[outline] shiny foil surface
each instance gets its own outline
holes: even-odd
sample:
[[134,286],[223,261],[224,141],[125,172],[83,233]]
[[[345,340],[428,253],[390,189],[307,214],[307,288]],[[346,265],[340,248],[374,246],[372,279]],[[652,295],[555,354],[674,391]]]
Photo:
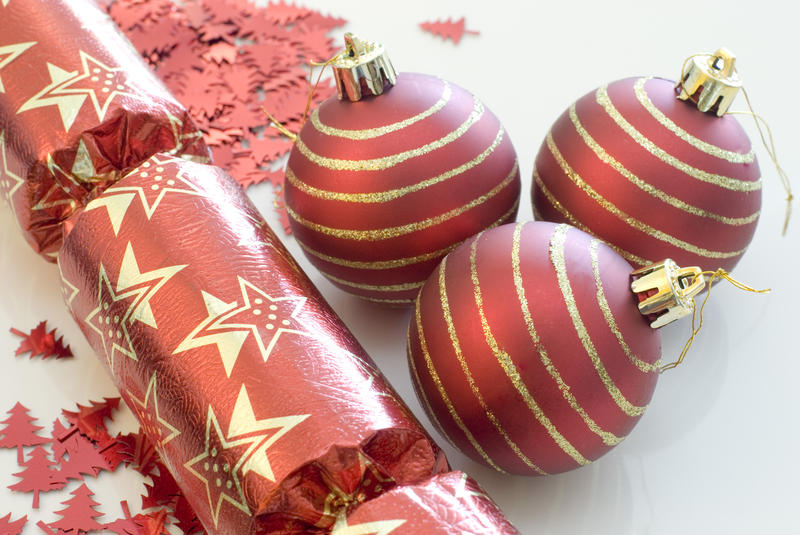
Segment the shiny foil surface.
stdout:
[[419,400],[443,434],[466,455],[499,471],[524,475],[558,474],[590,463],[609,451],[632,431],[651,399],[660,372],[661,336],[638,311],[636,295],[630,290],[631,266],[607,245],[574,227],[544,222],[527,222],[490,229],[449,253],[422,288],[409,329],[409,365]]
[[650,77],[617,80],[583,96],[558,118],[543,142],[535,161],[532,192],[533,209],[537,219],[571,224],[604,240],[633,265],[639,267],[670,258],[683,267],[697,265],[705,270],[733,269],[752,240],[760,213],[762,188],[759,166],[748,136],[734,116],[700,112],[694,102],[677,100],[674,81]]
[[357,534],[372,535],[519,535],[518,530],[511,525],[496,505],[470,477],[460,471],[438,475],[421,484],[398,487],[376,499],[362,505],[347,517],[340,517],[330,535],[353,535]]
[[186,111],[170,94],[108,17],[91,2],[74,0],[6,0],[0,4],[0,194],[9,201],[26,239],[34,249],[53,262],[61,244],[63,222],[107,187],[155,153],[167,152],[207,162],[208,152],[202,137]]
[[210,534],[230,534],[328,531],[342,513],[399,485],[414,484],[448,468],[443,456],[266,224],[234,180],[218,168],[157,154],[88,204],[64,242],[58,259],[65,301],[100,358],[106,362],[119,389]]

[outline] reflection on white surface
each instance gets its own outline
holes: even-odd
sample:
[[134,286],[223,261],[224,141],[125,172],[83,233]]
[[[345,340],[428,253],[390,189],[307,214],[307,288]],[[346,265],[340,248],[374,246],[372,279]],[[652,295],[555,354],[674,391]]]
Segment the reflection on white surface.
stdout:
[[[800,220],[794,220],[785,239],[780,237],[784,206],[780,187],[763,150],[756,145],[764,178],[764,208],[753,244],[737,268],[736,277],[756,287],[773,287],[771,295],[742,294],[721,282],[706,307],[706,323],[684,364],[661,377],[649,408],[630,436],[602,460],[579,470],[545,478],[504,477],[454,451],[428,422],[411,388],[404,347],[409,311],[380,308],[337,291],[311,268],[292,239],[286,240],[289,248],[419,418],[447,452],[453,466],[473,474],[524,534],[706,534],[799,533],[800,523],[795,511],[800,500],[800,441],[795,412],[800,405],[797,303],[800,285],[795,273],[800,257]],[[385,42],[398,69],[434,73],[475,92],[502,120],[519,154],[524,187],[519,219],[530,218],[529,186],[533,159],[550,124],[572,101],[599,84],[634,74],[674,75],[686,55],[727,45],[739,55],[737,65],[758,111],[770,120],[783,166],[800,189],[800,158],[792,148],[797,142],[797,113],[786,90],[800,80],[795,70],[787,69],[777,51],[796,51],[796,13],[778,2],[677,5],[623,1],[549,4],[498,2],[431,3],[421,0],[374,4],[370,9],[355,0],[315,0],[303,2],[351,20],[348,29]],[[17,234],[8,209],[0,208],[0,397],[0,418],[19,399],[47,430],[62,408],[115,394],[116,390],[61,302],[56,268],[41,261]],[[12,358],[17,342],[7,328],[30,329],[43,319],[62,332],[78,358],[73,361],[47,361]],[[130,469],[89,482],[110,519],[120,515],[120,498],[138,507],[142,480]],[[457,47],[418,30],[418,22],[462,15],[482,36],[464,38]],[[662,330],[665,361],[678,354],[690,330],[687,322],[680,322]],[[41,494],[41,511],[30,515],[27,533],[36,533],[35,519],[51,521],[67,491]],[[30,509],[31,496],[0,489],[0,518],[8,511],[24,514]],[[16,482],[10,473],[19,471],[13,450],[0,450],[0,486]],[[258,186],[250,194],[276,228],[280,227],[271,212],[272,194],[268,186]],[[750,122],[742,121],[753,139],[757,136]]]

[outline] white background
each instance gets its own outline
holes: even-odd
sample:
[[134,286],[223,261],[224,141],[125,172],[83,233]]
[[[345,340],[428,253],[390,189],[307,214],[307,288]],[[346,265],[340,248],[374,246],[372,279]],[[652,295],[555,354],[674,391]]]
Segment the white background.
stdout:
[[[756,287],[773,287],[773,294],[756,297],[719,284],[707,308],[707,324],[684,365],[662,376],[648,411],[630,437],[595,464],[563,475],[535,478],[502,476],[463,457],[438,436],[423,414],[411,388],[403,346],[409,311],[380,308],[339,292],[314,272],[290,237],[288,246],[417,415],[448,452],[453,467],[473,474],[524,534],[702,534],[800,533],[798,515],[800,468],[796,407],[800,406],[797,302],[800,292],[797,274],[800,210],[786,237],[780,237],[784,196],[764,150],[755,142],[764,180],[762,219],[750,248],[734,275]],[[550,124],[574,100],[600,84],[632,75],[658,75],[675,78],[685,57],[725,46],[737,53],[739,70],[756,108],[772,125],[781,162],[800,190],[800,158],[797,153],[798,89],[796,10],[786,2],[637,2],[631,1],[526,3],[468,0],[457,3],[416,0],[368,3],[361,0],[308,0],[304,3],[349,19],[347,29],[385,43],[398,70],[437,74],[476,93],[504,123],[518,151],[523,180],[520,220],[531,219],[529,192],[533,159]],[[0,296],[0,412],[21,400],[47,428],[63,407],[114,394],[115,389],[60,301],[56,268],[39,260],[18,235],[7,209],[0,210]],[[6,331],[11,326],[29,330],[42,318],[60,329],[78,357],[73,361],[49,362],[12,358],[18,341]],[[136,509],[143,480],[128,469],[88,482],[111,519],[120,512],[117,502],[126,497]],[[28,513],[31,495],[11,493],[2,487],[15,482],[16,454],[0,449],[0,515]],[[466,35],[458,47],[420,31],[419,22],[463,15],[480,37]],[[664,359],[677,355],[690,329],[686,322],[663,329]],[[67,493],[42,494],[42,511],[30,516],[50,521]],[[251,195],[276,229],[268,186],[253,187]],[[753,140],[757,137],[751,121],[742,119]],[[25,533],[40,533],[30,522]],[[132,423],[130,413],[117,418]],[[740,96],[733,108],[745,107]]]

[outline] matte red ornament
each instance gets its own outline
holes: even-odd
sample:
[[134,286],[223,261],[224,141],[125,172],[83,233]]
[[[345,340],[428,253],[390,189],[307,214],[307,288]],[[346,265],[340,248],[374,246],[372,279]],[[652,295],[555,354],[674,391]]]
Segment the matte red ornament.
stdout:
[[427,281],[418,298],[409,330],[409,362],[418,397],[435,424],[458,448],[477,461],[501,471],[529,475],[558,473],[582,466],[600,457],[628,435],[648,404],[656,384],[660,362],[660,335],[638,311],[636,295],[630,289],[632,267],[608,246],[571,226],[531,222],[488,230],[449,254]]
[[42,321],[28,334],[14,328],[10,329],[11,334],[24,338],[14,353],[18,356],[26,353],[30,353],[30,358],[41,356],[44,359],[55,357],[56,359],[69,358],[73,357],[70,347],[63,345],[63,336],[56,338],[56,329],[47,332],[46,321]]
[[697,265],[706,271],[722,268],[730,272],[746,250],[755,230],[761,205],[761,186],[759,167],[747,135],[733,116],[701,112],[693,100],[681,101],[676,98],[675,82],[656,77],[639,77],[615,81],[585,95],[559,117],[547,135],[536,159],[532,188],[533,208],[537,219],[569,223],[603,239],[636,267],[653,263],[663,258],[670,258],[680,265]]
[[29,458],[21,464],[26,468],[21,472],[13,474],[22,480],[8,487],[11,490],[27,492],[33,492],[33,500],[32,507],[37,510],[39,506],[39,493],[64,488],[66,480],[57,472],[52,469],[54,463],[49,457],[49,453],[41,446],[36,446],[31,453]]
[[45,444],[51,441],[48,438],[38,435],[38,431],[42,430],[44,427],[33,425],[36,419],[28,415],[28,409],[18,402],[6,413],[10,415],[7,419],[1,422],[4,426],[0,431],[0,447],[5,448],[17,448],[17,458],[20,465],[23,463],[23,446],[31,446]]
[[66,532],[71,531],[78,533],[103,529],[103,525],[94,520],[104,514],[94,509],[94,507],[100,504],[92,499],[93,494],[86,484],[82,485],[70,493],[73,497],[63,502],[66,507],[61,510],[55,512],[63,518],[48,524],[49,528],[55,528]]
[[441,20],[429,22],[424,22],[419,25],[421,29],[432,34],[440,37],[445,40],[451,39],[454,44],[458,44],[462,38],[464,34],[479,35],[479,31],[469,30],[465,30],[465,17],[462,17],[454,22],[451,17],[446,20]]
[[5,516],[0,518],[0,533],[7,535],[20,535],[27,521],[27,515],[24,516],[14,521],[11,520],[11,512]]
[[354,101],[332,97],[314,110],[300,132],[290,156],[286,173],[285,199],[292,231],[311,262],[336,286],[365,299],[392,304],[410,304],[429,273],[449,250],[479,231],[514,219],[518,208],[520,183],[516,155],[508,134],[495,116],[475,97],[462,88],[433,76],[405,73],[397,76],[396,83],[379,94]]

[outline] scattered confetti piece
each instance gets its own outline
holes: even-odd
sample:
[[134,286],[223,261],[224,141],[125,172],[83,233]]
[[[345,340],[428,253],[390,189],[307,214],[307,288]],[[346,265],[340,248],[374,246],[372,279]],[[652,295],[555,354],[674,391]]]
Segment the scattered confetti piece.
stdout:
[[102,516],[102,513],[93,508],[100,504],[92,500],[93,494],[86,484],[82,484],[79,488],[70,493],[73,497],[61,503],[67,507],[55,513],[63,518],[47,525],[51,528],[55,528],[62,531],[79,533],[102,529],[103,525],[97,522],[95,518]]
[[64,346],[62,342],[63,337],[56,338],[56,329],[47,332],[46,321],[42,321],[28,334],[14,328],[9,329],[11,333],[23,339],[16,351],[14,355],[19,356],[29,352],[31,358],[40,356],[44,359],[52,357],[59,359],[74,357],[69,346]]
[[61,412],[72,425],[76,426],[81,433],[94,442],[106,443],[110,441],[111,437],[106,429],[105,420],[111,418],[111,413],[119,407],[120,400],[119,396],[114,398],[106,398],[101,402],[91,401],[89,406],[76,405],[79,409],[75,412],[65,410]]
[[15,491],[29,492],[33,492],[33,501],[32,505],[33,509],[38,509],[39,505],[39,493],[63,488],[67,482],[61,476],[59,472],[53,470],[54,463],[49,457],[48,451],[43,446],[36,446],[31,453],[29,458],[22,463],[24,470],[13,475],[21,479],[18,483],[12,484],[8,488]]
[[44,428],[33,424],[36,419],[28,415],[28,409],[18,402],[7,413],[11,417],[1,422],[4,426],[0,431],[0,447],[5,448],[17,448],[18,465],[23,465],[24,455],[23,446],[34,446],[44,444],[50,442],[50,439],[38,435],[38,432]]
[[442,38],[445,40],[449,38],[457,45],[460,41],[464,34],[479,35],[479,32],[465,29],[465,18],[463,17],[455,22],[450,17],[446,20],[442,20],[431,22],[424,22],[420,24],[421,29]]
[[20,535],[24,526],[27,522],[27,515],[22,517],[15,521],[11,521],[11,513],[10,513],[4,517],[0,518],[0,532],[4,535]]
[[[226,169],[245,187],[267,180],[274,184],[284,176],[269,172],[270,166],[286,156],[292,144],[266,127],[268,122],[258,107],[264,105],[291,130],[298,131],[308,98],[308,66],[311,61],[324,61],[333,56],[340,48],[329,35],[331,31],[345,24],[345,20],[280,0],[259,8],[244,0],[191,0],[175,3],[170,0],[105,0],[108,12],[166,84],[190,111],[212,149],[216,164]],[[312,104],[317,104],[335,92],[327,79],[316,90]],[[285,211],[282,201],[275,206],[278,212]]]

